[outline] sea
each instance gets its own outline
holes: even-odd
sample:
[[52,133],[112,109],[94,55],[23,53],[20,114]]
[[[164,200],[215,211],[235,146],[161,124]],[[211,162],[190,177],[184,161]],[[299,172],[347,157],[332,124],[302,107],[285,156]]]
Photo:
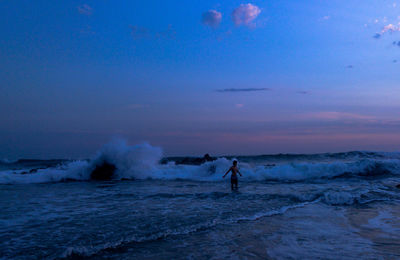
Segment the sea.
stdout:
[[[31,160],[23,159],[15,161],[1,160],[0,165],[0,259],[400,259],[400,189],[396,187],[400,182],[400,153],[391,153],[358,151],[341,153],[307,154],[283,154],[252,156],[231,156],[215,157],[207,160],[191,157],[163,157],[162,149],[146,144],[130,146],[123,142],[113,142],[106,145],[90,158],[83,160]],[[241,173],[238,190],[231,190],[229,177],[221,178],[233,163],[236,159]],[[111,175],[104,179],[94,178],[93,171],[105,163],[112,166]]]

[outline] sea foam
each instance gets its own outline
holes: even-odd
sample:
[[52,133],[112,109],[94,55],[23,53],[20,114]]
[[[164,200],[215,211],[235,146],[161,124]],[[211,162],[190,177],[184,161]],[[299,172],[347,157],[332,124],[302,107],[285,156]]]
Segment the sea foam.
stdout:
[[[92,171],[99,165],[106,162],[115,166],[116,170],[111,179],[118,180],[126,179],[133,180],[158,179],[165,180],[174,180],[178,179],[200,181],[222,181],[222,176],[231,165],[233,159],[219,158],[214,161],[204,163],[200,165],[177,165],[173,162],[161,164],[163,153],[161,148],[152,146],[146,143],[130,146],[120,140],[105,145],[95,154],[91,160],[81,160],[63,163],[55,167],[40,169],[33,173],[27,173],[23,171],[10,170],[0,171],[0,183],[4,184],[57,182],[66,181],[90,181]],[[336,160],[319,162],[288,162],[275,165],[252,164],[239,161],[239,167],[245,181],[304,181],[316,179],[322,179],[364,177],[377,177],[396,174],[400,173],[400,159],[387,159],[380,157],[376,159],[370,158],[351,161]]]

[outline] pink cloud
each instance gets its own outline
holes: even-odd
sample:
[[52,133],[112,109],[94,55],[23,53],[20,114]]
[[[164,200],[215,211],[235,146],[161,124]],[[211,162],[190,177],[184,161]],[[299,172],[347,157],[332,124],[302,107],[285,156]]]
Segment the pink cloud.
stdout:
[[78,6],[78,11],[79,13],[84,15],[88,15],[88,16],[92,14],[93,10],[92,7],[88,6],[90,5],[84,4],[80,6]]
[[[400,136],[396,133],[370,133],[364,132],[350,133],[340,132],[336,133],[326,132],[317,132],[311,129],[309,134],[298,133],[298,134],[287,133],[284,131],[274,133],[268,132],[247,134],[249,133],[213,132],[206,133],[202,132],[190,132],[186,131],[162,133],[161,136],[164,141],[166,136],[172,139],[178,138],[180,144],[187,144],[191,149],[196,148],[198,154],[204,154],[205,151],[214,154],[231,154],[237,151],[241,154],[289,153],[320,152],[339,152],[355,150],[379,150],[383,149],[390,150],[395,150],[400,142]],[[214,146],[209,146],[211,142]]]
[[400,21],[397,25],[395,24],[388,24],[384,26],[380,32],[375,34],[374,38],[378,39],[385,34],[388,33],[400,32]]
[[236,104],[236,106],[235,104],[236,108],[238,108],[239,109],[244,107],[244,104]]
[[252,22],[256,19],[261,12],[261,9],[258,7],[249,3],[247,4],[242,4],[238,7],[232,12],[232,19],[236,26],[240,26],[242,25],[249,26],[253,26]]
[[327,112],[319,112],[304,114],[300,116],[300,119],[309,119],[328,120],[374,120],[375,118],[371,116],[362,115],[358,114],[341,112],[329,111]]
[[400,31],[400,22],[398,26],[391,24],[387,24],[389,25],[384,26],[381,32],[381,34],[388,32],[392,32],[391,33],[393,32]]
[[213,27],[214,28],[218,27],[221,22],[222,18],[222,14],[219,12],[215,10],[210,10],[208,11],[203,13],[202,18],[202,23],[207,26]]

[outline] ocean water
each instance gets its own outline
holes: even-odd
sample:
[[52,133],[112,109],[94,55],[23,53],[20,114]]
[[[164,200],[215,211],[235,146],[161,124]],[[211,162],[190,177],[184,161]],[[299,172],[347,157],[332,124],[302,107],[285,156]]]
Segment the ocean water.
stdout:
[[[334,154],[242,156],[218,158],[214,161],[193,165],[175,163],[176,158],[163,158],[161,149],[145,144],[130,147],[121,142],[108,144],[91,159],[78,161],[63,160],[39,161],[22,160],[14,162],[4,161],[0,164],[0,258],[11,259],[115,258],[120,259],[358,259],[400,259],[400,189],[396,188],[400,181],[400,153],[355,152]],[[116,170],[110,181],[91,181],[91,172],[103,161],[115,165]],[[239,191],[230,191],[229,178],[221,179],[233,160],[237,158],[243,177],[239,177]]]

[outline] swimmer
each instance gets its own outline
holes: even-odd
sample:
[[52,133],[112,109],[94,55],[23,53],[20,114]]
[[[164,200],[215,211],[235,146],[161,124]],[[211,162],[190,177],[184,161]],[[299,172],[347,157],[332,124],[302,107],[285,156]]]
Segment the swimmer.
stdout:
[[231,177],[231,188],[232,190],[236,189],[237,191],[238,187],[238,178],[237,174],[239,174],[241,177],[242,175],[239,170],[237,166],[237,161],[235,160],[234,159],[233,164],[228,171],[224,174],[223,179],[230,171],[232,172]]

